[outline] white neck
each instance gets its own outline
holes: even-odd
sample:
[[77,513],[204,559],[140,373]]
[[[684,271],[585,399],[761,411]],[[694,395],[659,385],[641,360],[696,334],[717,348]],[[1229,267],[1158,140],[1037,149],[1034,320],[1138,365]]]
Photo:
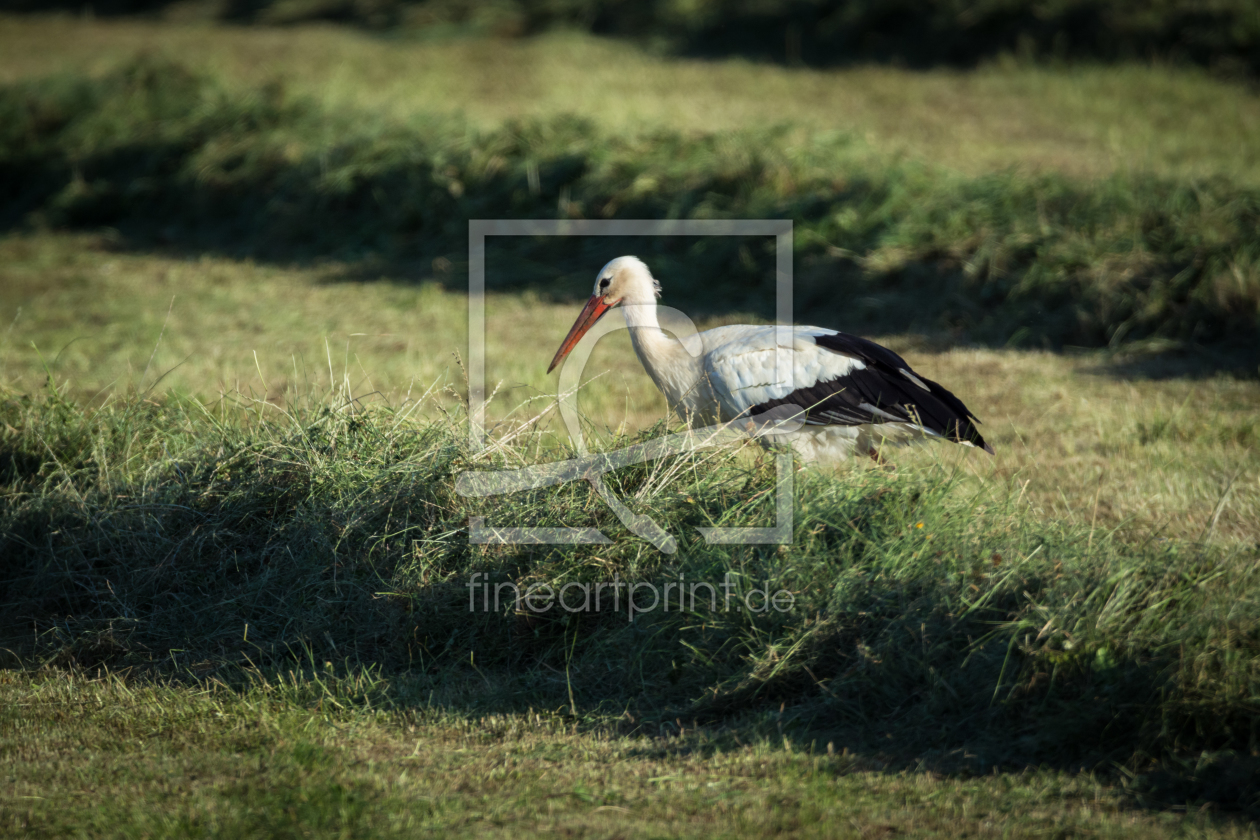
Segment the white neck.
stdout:
[[645,369],[666,398],[670,406],[684,415],[697,412],[699,396],[697,386],[701,373],[700,360],[692,356],[680,342],[663,332],[659,326],[655,299],[637,303],[626,300],[622,306],[634,349]]

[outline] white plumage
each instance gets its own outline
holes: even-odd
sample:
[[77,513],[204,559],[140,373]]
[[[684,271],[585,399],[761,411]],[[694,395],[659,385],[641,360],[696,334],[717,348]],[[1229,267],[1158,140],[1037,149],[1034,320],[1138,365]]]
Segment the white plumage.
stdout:
[[[786,436],[801,455],[810,460],[832,461],[855,454],[876,455],[881,441],[903,442],[928,437],[940,437],[993,452],[975,427],[976,420],[957,397],[941,386],[914,373],[899,355],[871,341],[824,328],[741,325],[721,327],[699,333],[699,347],[670,337],[659,326],[655,305],[661,289],[642,260],[628,256],[612,260],[599,272],[593,293],[549,367],[553,370],[597,320],[611,308],[622,304],[635,352],[671,407],[687,422],[696,427],[760,415],[784,407],[805,418],[805,425]],[[785,339],[776,353],[779,334]]]

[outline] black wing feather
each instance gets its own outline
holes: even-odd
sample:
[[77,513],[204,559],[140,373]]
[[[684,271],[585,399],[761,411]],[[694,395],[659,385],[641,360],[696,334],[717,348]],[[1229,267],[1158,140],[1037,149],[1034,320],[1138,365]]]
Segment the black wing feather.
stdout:
[[869,340],[842,333],[815,336],[816,345],[860,361],[866,366],[835,379],[798,389],[782,399],[770,400],[749,409],[752,415],[760,414],[778,406],[789,405],[805,409],[807,425],[860,425],[893,422],[915,423],[957,442],[967,442],[992,452],[975,425],[978,421],[955,395],[939,384],[915,373],[898,354]]

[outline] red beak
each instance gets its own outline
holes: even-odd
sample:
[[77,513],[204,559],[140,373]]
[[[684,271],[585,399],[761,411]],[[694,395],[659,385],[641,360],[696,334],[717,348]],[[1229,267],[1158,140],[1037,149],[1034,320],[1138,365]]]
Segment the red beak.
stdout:
[[588,301],[570,330],[548,368],[548,374],[562,361],[586,333],[611,307],[601,295],[593,295]]

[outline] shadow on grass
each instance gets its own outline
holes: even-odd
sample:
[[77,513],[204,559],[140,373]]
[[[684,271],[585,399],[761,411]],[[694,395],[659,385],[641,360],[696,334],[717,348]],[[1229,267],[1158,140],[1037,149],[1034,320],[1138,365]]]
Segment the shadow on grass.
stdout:
[[1236,75],[1255,74],[1259,69],[1252,45],[1260,41],[1260,33],[1244,22],[1242,6],[1208,10],[1188,4],[1168,4],[1158,17],[1139,18],[1107,0],[1064,4],[1052,10],[1030,4],[980,4],[963,11],[917,0],[888,3],[825,0],[821,2],[782,3],[777,7],[742,10],[674,36],[679,52],[700,57],[740,56],[783,63],[822,66],[883,63],[922,69],[941,66],[968,68],[1007,55],[1058,60],[1115,61],[1156,58],[1186,61]]
[[[584,727],[650,734],[671,750],[689,727],[718,740],[833,744],[887,768],[925,767],[962,775],[1029,766],[1098,770],[1123,776],[1140,802],[1202,801],[1256,815],[1255,760],[1260,734],[1256,697],[1260,627],[1253,598],[1260,569],[1245,549],[1168,541],[1135,543],[1029,514],[1014,495],[963,493],[943,469],[918,475],[855,470],[843,479],[802,472],[796,484],[795,541],[788,547],[708,545],[694,528],[768,517],[771,464],[680,456],[618,470],[609,484],[678,535],[682,549],[672,558],[644,550],[580,484],[474,501],[454,493],[454,477],[473,462],[457,420],[407,421],[392,410],[293,405],[275,421],[182,400],[117,402],[91,412],[50,394],[35,399],[8,395],[0,404],[0,645],[31,664],[195,682],[213,678],[243,690],[265,690],[299,705],[443,710],[470,717],[543,709]],[[612,577],[630,583],[710,583],[686,609],[644,608],[632,621],[625,598],[601,609],[517,609],[511,586],[608,583]],[[615,539],[606,546],[471,546],[466,531],[470,514],[498,524],[595,525]],[[794,593],[790,610],[757,609],[753,589]],[[678,476],[667,492],[656,490],[662,468]]]
[[1241,379],[1255,379],[1260,377],[1260,369],[1254,347],[1245,344],[1202,346],[1169,346],[1161,342],[1152,342],[1149,346],[1129,348],[1113,354],[1111,358],[1101,362],[1093,368],[1093,372],[1106,376],[1129,380],[1157,380],[1195,378],[1208,378],[1222,374]]

